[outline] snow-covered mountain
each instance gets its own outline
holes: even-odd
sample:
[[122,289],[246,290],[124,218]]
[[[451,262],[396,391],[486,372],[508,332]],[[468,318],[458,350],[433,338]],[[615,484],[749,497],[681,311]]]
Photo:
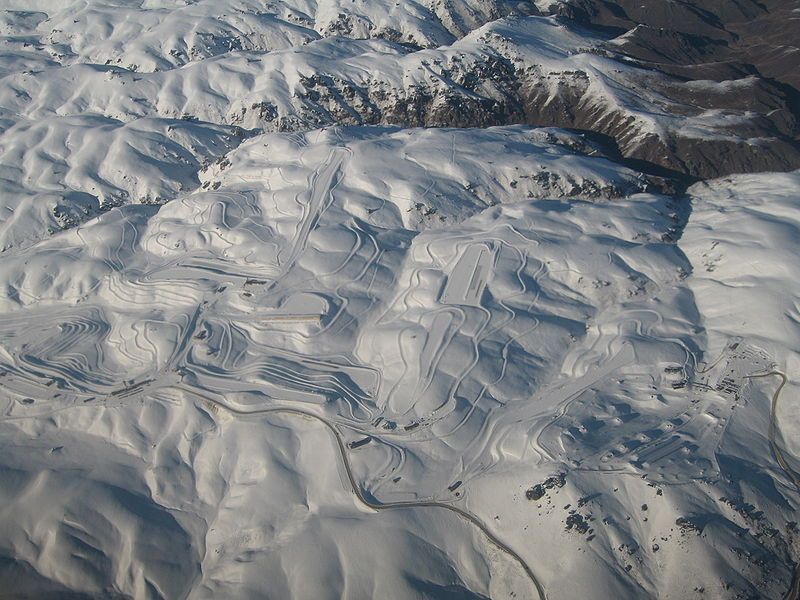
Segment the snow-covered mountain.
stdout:
[[642,11],[640,2],[453,0],[212,0],[76,1],[6,0],[0,13],[0,580],[0,598],[552,598],[796,598],[798,593],[798,431],[800,196],[797,83],[784,63],[797,53],[792,3],[654,2]]

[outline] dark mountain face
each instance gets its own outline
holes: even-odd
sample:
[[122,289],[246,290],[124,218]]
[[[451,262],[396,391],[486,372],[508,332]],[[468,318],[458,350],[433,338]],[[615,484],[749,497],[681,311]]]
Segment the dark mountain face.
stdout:
[[[730,131],[749,139],[743,144],[729,140],[689,139],[679,136],[640,145],[630,157],[645,159],[677,171],[702,178],[738,171],[790,170],[798,167],[800,129],[797,124],[800,113],[800,12],[800,0],[700,0],[696,1],[656,0],[645,2],[638,0],[559,0],[550,4],[542,13],[557,15],[566,23],[605,33],[610,39],[603,45],[612,58],[671,76],[665,79],[651,79],[645,84],[675,101],[702,111],[733,111],[759,115],[745,124],[740,122]],[[753,138],[770,138],[770,144],[752,144]],[[574,126],[587,126],[577,121]]]
[[614,46],[629,56],[659,68],[688,78],[726,80],[741,74],[756,74],[800,90],[800,71],[796,68],[800,61],[800,3],[796,0],[769,0],[763,3],[752,0],[705,0],[693,1],[655,0],[644,3],[638,0],[564,0],[550,5],[551,12],[586,25],[606,29],[617,34],[625,34]]

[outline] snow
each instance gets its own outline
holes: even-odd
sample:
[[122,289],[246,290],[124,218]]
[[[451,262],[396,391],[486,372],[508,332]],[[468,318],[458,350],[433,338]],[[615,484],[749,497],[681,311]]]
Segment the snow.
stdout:
[[[800,350],[797,345],[800,323],[797,300],[800,295],[796,274],[796,259],[800,237],[800,214],[797,203],[800,186],[800,174],[796,173],[741,176],[694,186],[690,191],[693,196],[693,215],[684,237],[687,256],[697,265],[692,290],[704,318],[711,348],[721,348],[728,337],[743,336],[770,350],[784,373],[795,373],[800,365]],[[792,434],[798,427],[796,404],[797,384],[792,376],[783,392],[777,420],[790,455],[798,455],[797,437]]]
[[[699,183],[675,197],[663,181],[616,162],[593,137],[565,129],[523,126],[442,127],[451,93],[469,103],[500,97],[508,82],[469,73],[517,60],[553,94],[572,85],[603,119],[617,109],[632,117],[630,138],[681,131],[711,139],[728,126],[720,114],[682,115],[657,92],[630,88],[641,72],[587,50],[600,40],[549,18],[508,16],[515,7],[502,2],[206,2],[24,3],[3,12],[0,93],[0,550],[0,586],[15,596],[73,595],[146,598],[461,598],[692,597],[701,588],[712,597],[781,597],[792,581],[800,547],[796,521],[798,322],[799,173],[743,175]],[[441,94],[415,107],[415,91],[427,86]],[[387,93],[384,104],[357,91],[370,86]],[[407,100],[407,111],[365,119]]]

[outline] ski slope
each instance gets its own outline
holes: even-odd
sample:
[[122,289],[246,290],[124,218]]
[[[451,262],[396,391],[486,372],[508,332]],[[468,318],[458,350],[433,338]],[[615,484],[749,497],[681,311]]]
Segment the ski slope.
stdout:
[[[606,37],[525,6],[490,0],[454,2],[147,2],[7,4],[0,19],[0,566],[0,589],[10,597],[253,598],[781,598],[796,588],[798,481],[798,198],[800,179],[776,112],[714,107],[684,94],[724,97],[725,83],[683,82],[605,54]],[[682,186],[676,172],[722,176]],[[757,83],[745,77],[733,91],[741,96]],[[726,175],[768,167],[789,171]]]

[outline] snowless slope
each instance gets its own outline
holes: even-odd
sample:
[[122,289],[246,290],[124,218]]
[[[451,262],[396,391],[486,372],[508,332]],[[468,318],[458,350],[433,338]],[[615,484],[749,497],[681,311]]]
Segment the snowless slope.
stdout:
[[792,588],[798,561],[797,413],[797,172],[739,175],[686,186],[670,174],[705,175],[797,166],[788,99],[758,77],[722,82],[678,80],[608,55],[608,35],[536,13],[534,6],[475,0],[466,2],[178,2],[19,4],[0,17],[0,498],[0,589],[10,597],[257,598],[781,598]]
[[796,68],[800,48],[796,31],[800,5],[797,0],[742,0],[735,2],[712,0],[679,1],[657,0],[645,4],[636,0],[621,0],[611,3],[595,0],[540,0],[535,3],[544,13],[567,15],[579,21],[627,33],[618,39],[626,54],[665,71],[696,79],[726,80],[749,74],[758,74],[799,90],[800,82]]

